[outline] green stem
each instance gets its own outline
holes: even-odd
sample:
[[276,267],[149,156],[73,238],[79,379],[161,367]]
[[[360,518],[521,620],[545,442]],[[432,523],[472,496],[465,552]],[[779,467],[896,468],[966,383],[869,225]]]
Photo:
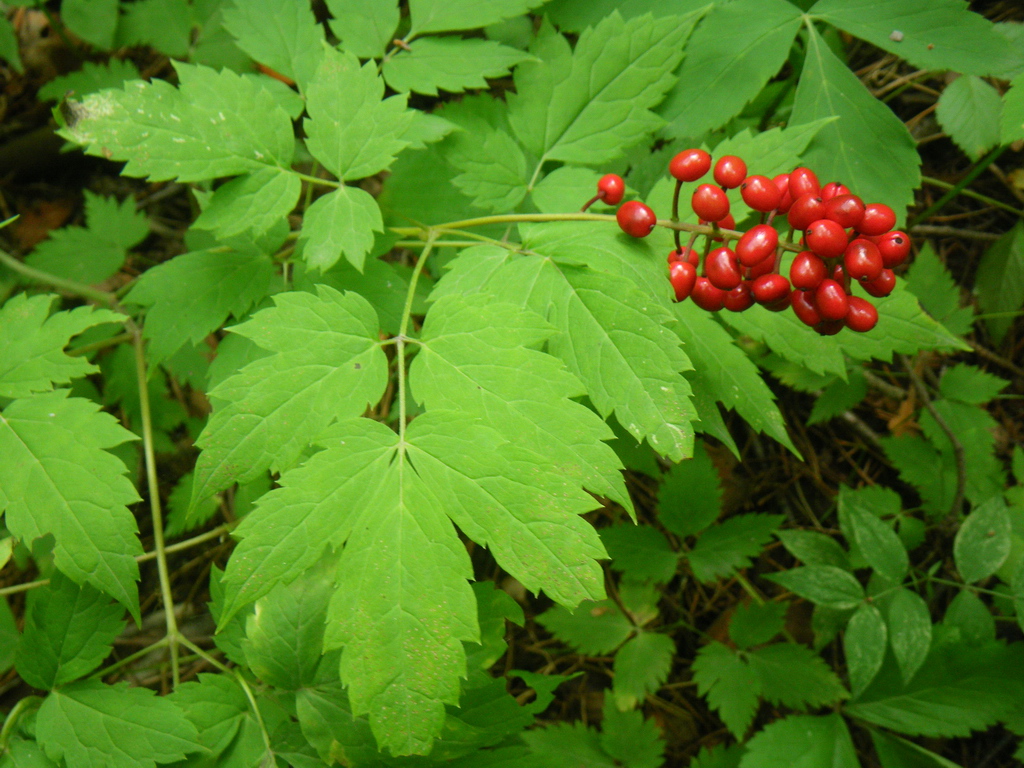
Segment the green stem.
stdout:
[[1006,594],[991,590],[933,576],[924,577],[929,581],[940,584],[956,587],[962,589],[969,589],[976,592],[997,597],[1006,598]]
[[62,278],[26,265],[0,249],[0,263],[34,281],[48,284],[55,287],[109,306],[116,303],[116,296],[112,293],[99,290],[78,282]]
[[949,191],[921,213],[908,222],[908,227],[912,227],[927,219],[945,206],[948,202],[961,193],[967,196],[982,200],[987,203],[1014,213],[1020,216],[1024,216],[1024,211],[1020,211],[1000,202],[965,189],[976,178],[1008,149],[1008,144],[996,148],[978,163],[961,181],[954,185],[929,177],[922,177],[922,181]]
[[400,441],[403,446],[406,427],[406,393],[405,348],[407,341],[406,335],[411,317],[417,283],[438,234],[435,230],[428,230],[426,244],[417,261],[410,279],[408,290],[396,343],[396,363],[398,375],[399,403],[399,427]]
[[145,647],[130,655],[92,673],[86,679],[92,680],[101,678],[131,663],[136,660],[149,654],[163,646],[168,644],[168,637],[165,636],[151,645]]
[[134,336],[130,333],[124,333],[99,341],[90,343],[74,349],[67,352],[68,356],[75,357],[83,356],[92,352],[110,347],[119,345],[124,342],[131,341]]
[[26,696],[17,702],[8,714],[0,731],[0,754],[4,754],[11,736],[14,731],[23,712],[31,707],[36,708],[40,706],[44,699],[38,696]]
[[162,599],[165,609],[167,635],[169,643],[173,686],[176,688],[180,680],[178,657],[178,644],[180,637],[176,621],[165,546],[161,505],[153,439],[152,415],[149,397],[148,380],[141,329],[130,320],[130,327],[134,335],[136,375],[139,392],[143,439],[143,451],[151,511],[155,549]]
[[304,181],[314,184],[336,188],[342,187],[344,182],[328,180],[295,171],[291,171],[295,176]]

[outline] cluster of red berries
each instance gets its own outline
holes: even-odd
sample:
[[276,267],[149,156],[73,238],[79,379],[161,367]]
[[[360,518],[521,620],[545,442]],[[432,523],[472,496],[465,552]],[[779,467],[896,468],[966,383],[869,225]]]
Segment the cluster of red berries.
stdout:
[[[723,156],[714,164],[714,184],[702,183],[692,193],[691,206],[703,225],[711,224],[702,254],[692,247],[699,234],[695,232],[687,246],[682,246],[676,229],[676,248],[668,255],[669,277],[678,302],[689,298],[706,311],[743,311],[757,303],[774,312],[791,308],[800,320],[823,334],[833,334],[845,327],[861,333],[872,329],[878,321],[877,309],[869,301],[850,294],[851,280],[857,280],[871,297],[889,296],[895,284],[893,269],[910,255],[910,237],[894,228],[896,218],[892,208],[880,203],[866,204],[841,183],[820,184],[814,172],[802,166],[773,178],[747,174],[747,164],[737,156]],[[672,221],[678,221],[678,201],[682,183],[698,181],[711,170],[712,157],[701,149],[688,149],[674,156],[668,170],[677,181],[673,204]],[[651,233],[658,217],[641,201],[629,201],[620,206],[615,217],[623,231],[637,238]],[[744,233],[736,232],[726,191],[738,187],[745,204],[761,214],[761,222]],[[613,205],[620,201],[625,187],[621,178],[611,173],[599,180],[597,198]],[[784,250],[797,251],[787,278],[778,272]],[[783,215],[791,229],[788,242],[782,243],[773,222]],[[791,243],[795,233],[801,233],[798,245]]]

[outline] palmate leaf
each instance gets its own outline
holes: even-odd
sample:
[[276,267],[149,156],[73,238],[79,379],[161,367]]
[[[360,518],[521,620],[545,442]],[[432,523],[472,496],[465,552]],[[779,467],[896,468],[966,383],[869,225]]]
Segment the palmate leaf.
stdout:
[[88,583],[115,598],[139,619],[136,583],[139,569],[134,557],[142,552],[134,517],[126,506],[139,500],[134,488],[125,475],[124,463],[106,450],[136,438],[108,414],[99,412],[99,406],[91,401],[69,397],[66,389],[16,400],[5,408],[0,418],[0,504],[6,515],[6,525],[13,535],[28,543],[51,532],[55,538],[54,561],[57,568],[76,583]]
[[663,122],[649,110],[659,103],[674,80],[672,73],[682,58],[682,47],[703,10],[671,21],[645,16],[625,22],[616,11],[582,34],[571,57],[564,39],[549,29],[541,34],[531,51],[541,61],[521,64],[516,71],[517,94],[509,97],[509,117],[516,136],[540,161],[559,160],[587,165],[604,163],[621,156],[625,149],[640,141]]
[[671,122],[664,131],[674,137],[701,137],[708,131],[719,127],[742,110],[746,103],[756,96],[771,77],[777,73],[789,54],[794,37],[800,25],[800,9],[784,0],[742,0],[736,2],[715,5],[694,32],[687,45],[687,55],[678,71],[678,81],[657,111]]
[[220,248],[183,254],[146,271],[125,298],[126,302],[148,307],[142,336],[148,341],[147,353],[152,364],[165,361],[188,342],[197,343],[222,326],[230,314],[239,318],[268,293],[274,274],[274,264],[268,256],[255,248],[228,249]]
[[55,384],[67,384],[73,379],[95,372],[97,368],[84,357],[71,357],[63,352],[71,337],[97,325],[110,322],[123,323],[124,316],[107,310],[84,306],[50,315],[51,308],[57,296],[47,294],[31,296],[21,293],[8,300],[0,309],[0,326],[5,330],[0,336],[0,397],[15,398],[51,390]]
[[188,182],[253,172],[272,165],[288,170],[294,153],[295,143],[291,121],[274,97],[255,82],[226,69],[217,72],[204,66],[174,63],[181,85],[177,88],[162,80],[128,82],[123,90],[108,90],[89,95],[74,107],[74,119],[60,133],[65,139],[85,146],[86,153],[127,162],[121,174],[159,180],[177,179]]
[[821,177],[842,181],[866,201],[886,203],[895,210],[899,221],[913,198],[913,191],[920,183],[920,159],[913,139],[903,123],[888,106],[873,97],[844,63],[840,61],[813,27],[809,27],[806,58],[794,101],[791,123],[798,125],[830,116],[838,116],[839,120],[822,127],[802,159]]
[[246,482],[268,469],[278,471],[291,465],[316,434],[333,420],[355,416],[380,397],[387,380],[387,363],[379,344],[378,323],[371,305],[354,293],[343,294],[322,284],[315,294],[296,292],[275,295],[275,307],[261,311],[233,330],[275,354],[255,360],[212,390],[211,397],[225,405],[216,409],[197,442],[203,449],[196,466],[193,505],[236,481]]
[[169,698],[159,697],[147,688],[131,688],[125,683],[106,685],[98,681],[82,681],[69,685],[50,694],[39,709],[36,721],[37,738],[50,758],[83,768],[155,768],[156,763],[166,763],[181,759],[188,753],[200,750],[195,727]]
[[317,23],[310,6],[304,2],[282,3],[272,0],[236,0],[224,10],[223,25],[234,37],[237,45],[254,59],[296,82],[304,92],[312,80],[323,50],[324,35],[322,27]]
[[439,90],[455,93],[488,86],[485,78],[504,77],[515,64],[532,58],[529,53],[491,41],[475,38],[431,37],[412,41],[407,52],[403,50],[383,63],[382,72],[389,86],[399,92],[412,91],[436,97]]

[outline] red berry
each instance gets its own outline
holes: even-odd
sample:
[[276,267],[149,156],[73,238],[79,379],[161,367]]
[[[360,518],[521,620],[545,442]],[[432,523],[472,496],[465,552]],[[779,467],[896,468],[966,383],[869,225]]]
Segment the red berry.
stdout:
[[779,174],[773,178],[773,181],[779,189],[782,194],[777,210],[781,214],[786,214],[793,202],[793,198],[789,190],[789,174]]
[[871,295],[879,298],[889,296],[894,288],[896,283],[895,276],[891,269],[883,269],[880,275],[873,280],[863,284],[864,289]]
[[694,287],[697,277],[696,269],[694,265],[688,261],[674,261],[670,267],[670,281],[675,292],[676,301],[683,301],[690,295]]
[[642,202],[633,200],[622,204],[616,212],[616,219],[621,229],[626,233],[637,238],[645,237],[653,231],[657,218],[652,209]]
[[896,230],[883,234],[877,239],[876,243],[885,267],[890,269],[902,263],[909,256],[911,244],[909,236],[904,232]]
[[625,189],[624,181],[621,176],[614,174],[607,174],[600,178],[597,185],[598,193],[598,197],[606,203],[610,205],[617,205],[622,199]]
[[803,251],[796,256],[790,268],[790,277],[793,287],[801,291],[807,291],[814,290],[825,279],[827,268],[823,260],[815,254],[809,251]]
[[865,209],[863,201],[857,195],[838,195],[825,202],[825,217],[838,223],[845,228],[857,227],[862,221]]
[[820,191],[820,195],[825,202],[836,196],[848,194],[851,193],[848,187],[838,182],[832,182],[822,187]]
[[836,320],[832,321],[824,320],[815,326],[815,330],[822,335],[835,335],[845,327],[845,323],[841,320]]
[[824,320],[843,320],[848,310],[848,297],[846,292],[838,282],[830,279],[822,280],[815,292],[815,305],[819,313]]
[[743,267],[741,271],[745,279],[753,280],[763,275],[771,273],[775,271],[775,258],[767,258],[752,267]]
[[691,201],[691,207],[698,217],[710,222],[720,222],[729,214],[729,202],[725,192],[721,189],[710,184],[702,184],[694,191]]
[[710,168],[711,162],[711,156],[703,150],[694,148],[685,150],[677,154],[669,164],[669,173],[679,181],[684,182],[694,181],[705,175]]
[[742,312],[751,307],[754,303],[754,298],[751,291],[751,283],[748,281],[744,281],[726,294],[724,300],[724,307],[733,312]]
[[845,325],[855,332],[866,332],[874,328],[878,321],[878,314],[877,309],[865,299],[853,295],[849,299],[849,308],[845,320]]
[[764,176],[758,175],[748,176],[741,186],[741,196],[745,203],[753,210],[766,213],[776,209],[781,201],[782,197],[782,192],[771,180]]
[[750,229],[741,237],[736,247],[736,255],[742,265],[748,267],[752,267],[769,258],[774,252],[778,244],[778,231],[770,225],[762,224]]
[[844,252],[843,263],[846,273],[852,278],[863,282],[873,280],[881,274],[884,265],[879,249],[871,242],[862,238],[857,238],[850,242]]
[[809,249],[823,258],[833,258],[842,254],[846,247],[848,238],[844,228],[836,222],[828,219],[820,219],[810,224],[805,232],[806,243]]
[[804,167],[798,167],[790,173],[789,189],[790,193],[794,200],[806,194],[817,195],[820,189],[820,183],[815,173],[809,169]]
[[823,202],[817,194],[807,193],[793,201],[787,215],[787,221],[794,230],[804,230],[815,221],[825,218],[825,207]]
[[892,229],[896,221],[895,213],[889,206],[879,203],[870,203],[865,208],[864,215],[860,223],[857,227],[858,231],[865,235],[872,236],[882,235]]
[[783,295],[779,300],[761,305],[770,312],[781,312],[787,309],[791,306],[791,295],[795,292],[789,291]]
[[673,262],[681,261],[687,261],[695,267],[699,266],[700,257],[700,253],[691,248],[685,246],[678,250],[672,250],[668,255],[667,260],[670,266]]
[[691,296],[692,300],[701,308],[707,311],[718,311],[723,308],[726,292],[712,285],[708,278],[702,276],[697,278]]
[[772,304],[780,301],[788,296],[791,290],[789,281],[784,277],[776,273],[762,275],[754,281],[751,289],[755,300],[761,304]]
[[813,301],[813,293],[798,291],[794,291],[791,295],[791,305],[794,312],[800,321],[809,326],[815,326],[821,322],[821,317]]
[[728,292],[741,283],[741,276],[735,253],[731,248],[721,247],[711,251],[705,259],[705,271],[708,278],[714,286]]
[[747,167],[745,162],[740,158],[735,156],[727,155],[719,159],[715,165],[713,175],[716,182],[724,188],[731,189],[740,186],[747,175]]

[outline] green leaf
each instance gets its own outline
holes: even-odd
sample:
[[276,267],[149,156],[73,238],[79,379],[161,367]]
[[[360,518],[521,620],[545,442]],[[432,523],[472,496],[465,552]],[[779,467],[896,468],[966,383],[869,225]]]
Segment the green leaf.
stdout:
[[719,475],[712,462],[705,443],[701,441],[695,447],[692,458],[672,466],[663,478],[658,494],[658,518],[665,528],[681,538],[699,533],[717,520],[721,513],[722,492]]
[[801,21],[800,10],[786,0],[740,0],[736,2],[715,5],[703,19],[687,44],[687,54],[679,69],[677,82],[658,111],[671,122],[664,131],[671,137],[699,137],[723,125],[747,104],[779,70],[786,60]]
[[964,363],[960,363],[945,369],[939,384],[940,393],[948,399],[970,404],[980,405],[994,399],[1010,382],[993,374],[988,373],[977,367]]
[[683,45],[704,10],[668,22],[648,16],[626,21],[616,12],[582,33],[570,58],[563,44],[542,33],[537,46],[530,50],[542,60],[519,65],[515,75],[517,94],[509,97],[509,118],[518,140],[542,162],[553,159],[593,166],[616,159],[660,125],[662,121],[650,111],[663,97],[674,81],[672,73],[681,59]]
[[357,270],[362,270],[366,255],[374,244],[374,232],[384,232],[384,227],[380,210],[375,199],[359,187],[343,185],[335,190],[320,197],[306,210],[300,240],[303,258],[309,266],[323,271],[337,263],[343,255]]
[[852,692],[856,698],[863,691],[879,671],[884,660],[888,641],[886,625],[879,610],[873,605],[862,603],[850,619],[845,632],[843,645]]
[[616,763],[631,768],[661,768],[663,764],[663,754],[665,750],[665,742],[654,719],[645,719],[640,711],[619,711],[606,697],[601,724],[600,744],[604,751],[615,759]]
[[375,174],[389,167],[398,153],[410,143],[405,135],[413,120],[413,112],[406,109],[407,96],[397,95],[384,99],[384,82],[377,73],[375,64],[371,61],[361,66],[353,54],[326,49],[307,94],[307,112],[309,117],[304,123],[308,151],[337,177],[343,180],[361,179]]
[[46,587],[30,592],[28,596],[24,630],[19,643],[16,662],[19,675],[32,687],[47,690],[75,680],[94,670],[111,653],[113,641],[124,628],[123,608],[109,600],[107,596],[86,584],[80,586],[56,572]]
[[[408,270],[397,264],[372,257],[363,266],[362,273],[347,261],[339,261],[335,266],[323,273],[315,270],[296,269],[293,276],[293,286],[297,289],[315,292],[317,284],[327,284],[341,292],[352,291],[367,299],[378,313],[382,330],[391,335],[398,335],[405,299],[408,292]],[[421,278],[418,288],[426,282]]]
[[123,263],[128,249],[137,244],[149,234],[146,214],[136,212],[134,201],[130,196],[120,203],[114,197],[104,198],[85,191],[86,227],[67,227],[52,231],[50,237],[39,244],[26,260],[28,265],[55,275],[87,284],[93,284],[101,282],[119,270]]
[[729,636],[740,648],[745,649],[768,642],[783,631],[788,603],[742,604],[738,604],[729,622]]
[[196,511],[191,520],[187,518],[193,490],[194,473],[190,472],[182,476],[169,495],[167,501],[167,514],[164,535],[169,539],[200,527],[214,517],[220,510],[220,505],[218,499],[212,497],[205,500],[198,505]]
[[960,768],[959,765],[912,742],[871,728],[870,733],[877,754],[883,768]]
[[925,511],[931,515],[936,516],[948,512],[953,499],[957,482],[957,473],[950,456],[945,456],[933,447],[927,440],[912,436],[882,438],[881,442],[887,458],[899,472],[901,479],[917,488],[921,496]]
[[599,530],[603,543],[612,559],[611,567],[624,573],[631,578],[641,580],[649,580],[661,583],[668,582],[675,574],[680,556],[673,550],[663,534],[651,526],[624,523]]
[[999,34],[994,25],[978,13],[969,11],[967,5],[959,0],[903,0],[897,5],[881,0],[820,0],[810,9],[814,18],[824,20],[891,53],[910,62],[919,68],[933,70],[950,70],[973,75],[998,74],[1021,60],[1021,55],[1006,38]]
[[955,628],[965,643],[975,646],[994,641],[996,633],[995,620],[989,607],[975,594],[966,589],[960,591],[947,607],[943,620],[943,626]]
[[140,79],[139,69],[132,61],[112,58],[106,62],[85,62],[79,70],[55,78],[41,87],[37,93],[37,98],[41,100],[61,100],[69,90],[74,92],[75,97],[80,98],[84,95],[108,88],[120,88],[126,81]]
[[[591,169],[568,166],[563,166],[547,174],[534,186],[530,194],[532,202],[541,213],[561,213],[578,207],[595,194],[601,174]],[[603,201],[598,201],[593,205],[598,206],[604,205]]]
[[811,25],[808,30],[807,54],[797,89],[790,122],[796,125],[835,115],[840,119],[821,128],[802,159],[821,177],[839,180],[856,190],[863,199],[887,204],[896,211],[898,221],[913,198],[913,191],[920,183],[919,158],[914,141],[904,124],[887,105],[872,96],[845,64],[839,60],[815,29]]
[[193,20],[183,7],[179,0],[139,0],[122,7],[123,14],[119,20],[115,42],[115,48],[149,45],[168,56],[183,58],[189,57],[192,40],[192,30]]
[[522,608],[509,594],[491,582],[479,581],[472,585],[477,604],[481,640],[479,649],[468,649],[468,667],[471,673],[475,670],[486,670],[493,666],[507,650],[506,636],[508,631],[507,621],[522,627],[525,621]]
[[903,581],[909,569],[909,560],[905,547],[890,525],[879,519],[877,505],[872,501],[871,492],[855,491],[844,485],[840,491],[839,507],[840,520],[845,534],[853,541],[873,569],[888,580],[897,584]]
[[460,134],[454,138],[456,150],[448,153],[449,162],[463,172],[454,178],[453,182],[467,197],[471,197],[474,206],[498,213],[503,213],[514,209],[526,197],[528,180],[526,159],[517,143],[504,131],[486,128],[478,132]]
[[916,593],[900,587],[886,604],[885,609],[889,640],[904,684],[909,683],[924,662],[931,646],[932,636],[932,626],[929,608],[923,599]]
[[128,162],[120,172],[126,176],[146,177],[153,181],[175,179],[186,182],[254,172],[268,165],[289,169],[295,148],[292,121],[270,93],[254,82],[226,69],[218,72],[203,66],[174,63],[181,85],[177,88],[162,80],[129,82],[122,91],[108,90],[86,96],[74,109],[77,118],[59,133],[65,139],[84,145],[86,153]]
[[0,509],[5,511],[7,528],[18,538],[28,543],[47,534],[55,535],[54,562],[58,569],[78,584],[88,583],[115,598],[139,620],[136,584],[139,569],[134,557],[142,553],[134,518],[126,506],[139,500],[120,460],[106,450],[136,438],[107,413],[100,413],[98,404],[79,398],[68,398],[66,389],[13,401],[0,416],[0,453],[5,459],[0,465]]
[[613,693],[616,706],[621,710],[632,709],[645,700],[646,694],[655,692],[668,678],[676,648],[675,642],[671,636],[653,632],[639,632],[636,636],[624,645],[615,655]]
[[[185,715],[198,731],[197,742],[209,752],[191,758],[188,768],[231,768],[254,765],[263,757],[266,749],[244,692],[238,682],[228,675],[200,673],[197,681],[181,683],[168,698],[184,711]],[[251,743],[255,735],[255,746]]]
[[856,608],[864,599],[863,589],[860,584],[850,573],[837,567],[824,565],[809,565],[777,573],[769,574],[764,577],[781,585],[786,589],[819,605],[840,610]]
[[684,343],[686,352],[694,366],[694,372],[686,374],[692,383],[702,420],[708,418],[700,405],[701,397],[708,397],[735,411],[757,431],[768,435],[799,455],[788,434],[773,394],[760,375],[755,364],[735,343],[727,331],[705,312],[701,311],[690,302],[682,302],[675,305],[676,331]]
[[[591,768],[616,768],[620,763],[605,753],[601,747],[599,734],[582,723],[559,723],[523,732],[521,737],[530,748],[533,765],[537,768],[559,768],[568,764],[578,763]],[[508,767],[524,765],[521,758]]]
[[61,7],[61,22],[79,37],[100,49],[108,50],[113,47],[118,18],[118,0],[68,0]]
[[713,747],[702,747],[700,751],[691,761],[688,768],[739,768],[741,758],[747,752],[744,744],[733,744],[727,746],[717,745]]
[[535,7],[543,4],[543,0],[411,0],[409,5],[412,18],[412,27],[409,34],[421,35],[426,33],[468,29],[489,26],[505,19],[523,14]]
[[152,364],[162,363],[187,343],[198,343],[222,326],[230,315],[238,319],[269,292],[275,271],[273,262],[267,255],[255,249],[238,250],[221,248],[185,253],[145,271],[125,298],[126,302],[148,307],[142,333],[148,343],[147,352]]
[[846,698],[848,694],[836,675],[825,661],[813,651],[805,646],[789,642],[761,647],[749,653],[747,657],[760,682],[761,695],[772,704],[803,710],[836,704]]
[[906,273],[906,289],[917,297],[922,307],[934,318],[943,324],[951,332],[957,335],[964,335],[970,331],[973,320],[973,309],[969,307],[961,307],[960,292],[959,288],[929,243],[924,242]]
[[379,759],[379,754],[367,719],[354,717],[345,691],[340,683],[323,683],[315,687],[306,687],[297,692],[296,699],[297,716],[305,737],[315,748],[326,763],[336,762],[336,757],[340,756],[356,765],[371,765]]
[[1009,511],[1001,496],[995,496],[972,511],[960,528],[954,542],[953,552],[957,568],[965,582],[973,583],[986,578],[997,571],[1009,555],[1011,548],[1011,523]]
[[841,545],[834,539],[824,534],[811,531],[793,530],[782,530],[775,534],[791,554],[808,565],[834,566],[846,570],[851,570],[848,555]]
[[315,295],[299,291],[275,295],[275,308],[264,309],[232,331],[251,340],[272,354],[252,362],[210,391],[216,408],[197,443],[203,450],[197,462],[193,505],[234,482],[246,482],[267,470],[278,471],[291,465],[319,431],[335,420],[357,416],[380,397],[387,380],[387,361],[379,345],[378,324],[371,305],[354,293],[343,294],[320,284]]
[[[994,454],[994,432],[998,426],[995,420],[982,408],[948,400],[937,400],[932,402],[935,410],[957,437],[963,449],[967,473],[965,493],[968,500],[977,505],[987,501],[995,495],[1001,494],[1007,483],[1002,463]],[[929,412],[923,412],[919,421],[925,435],[932,445],[938,447],[943,457],[943,466],[952,467],[952,475],[956,478],[956,460],[953,449],[948,437]]]
[[607,655],[611,653],[630,637],[635,628],[631,621],[624,616],[614,601],[610,600],[588,601],[579,605],[575,610],[571,611],[561,606],[555,606],[537,617],[537,621],[560,640],[566,643],[582,654],[593,656]]
[[536,314],[479,295],[471,296],[448,295],[435,300],[423,328],[420,351],[410,370],[413,397],[428,407],[460,410],[492,424],[506,438],[545,458],[543,462],[577,484],[615,500],[632,513],[632,506],[620,471],[622,467],[611,448],[602,442],[612,437],[611,431],[594,412],[570,399],[584,393],[577,380],[553,357],[531,349],[551,336],[554,329]]
[[311,568],[290,584],[279,584],[255,603],[255,612],[249,615],[246,624],[246,636],[242,646],[249,668],[260,680],[279,689],[296,691],[317,681],[317,669],[321,661],[327,609],[333,586],[333,570],[322,562],[319,567]]
[[311,84],[322,54],[324,37],[322,28],[317,24],[311,9],[306,3],[280,3],[273,0],[236,0],[223,11],[223,26],[235,37],[237,45],[254,59],[296,82],[304,92]]
[[4,756],[0,760],[0,765],[4,768],[59,768],[58,764],[49,760],[37,742],[26,740],[13,736],[8,743]]
[[980,78],[972,75],[963,75],[947,85],[937,103],[936,116],[943,129],[964,152],[975,161],[1000,143],[1000,123],[1002,104],[999,93],[993,86]]
[[740,761],[739,768],[778,768],[779,764],[793,768],[859,768],[860,764],[851,736],[841,714],[831,714],[824,716],[809,716],[791,715],[770,724],[754,735],[747,745],[747,752]]
[[219,238],[227,238],[249,231],[254,238],[261,235],[277,222],[286,218],[297,203],[301,189],[301,182],[298,176],[278,168],[268,167],[234,179],[217,188],[207,205],[193,224],[196,228],[214,231]]
[[36,721],[37,738],[50,758],[85,768],[152,768],[157,764],[183,759],[186,754],[200,749],[196,728],[170,699],[155,696],[153,691],[143,688],[131,688],[125,683],[106,685],[98,681],[85,681],[71,684],[51,693],[39,709]]
[[382,58],[392,40],[400,19],[399,4],[396,0],[327,0],[327,6],[333,18],[329,23],[332,31],[342,42],[342,49],[361,58]]
[[749,566],[752,558],[757,556],[784,519],[783,515],[745,514],[732,517],[721,523],[705,530],[687,555],[688,562],[696,578],[703,582],[711,582]]
[[699,693],[707,698],[709,705],[717,711],[721,720],[736,738],[741,739],[750,725],[757,708],[761,685],[757,674],[735,653],[722,643],[714,641],[699,650],[691,665],[694,680],[697,684]]
[[399,92],[411,91],[436,97],[439,90],[455,93],[487,87],[486,78],[506,77],[512,67],[531,58],[530,54],[492,41],[475,38],[443,37],[429,37],[416,40],[409,44],[409,51],[402,51],[383,63],[382,74],[391,88]]
[[84,306],[50,315],[50,310],[57,296],[50,294],[30,296],[21,292],[8,300],[0,309],[0,326],[5,330],[0,336],[0,397],[7,398],[23,397],[33,393],[51,391],[55,384],[62,385],[99,370],[83,356],[71,357],[63,352],[70,339],[89,328],[105,323],[122,323],[125,317],[108,310]]
[[[979,263],[975,279],[975,291],[978,296],[978,301],[985,313],[1002,313],[1018,311],[1024,303],[1024,222],[1019,221],[986,251]],[[1013,323],[1014,317],[987,317],[985,322],[996,344],[1000,344]]]
[[[19,73],[24,72],[24,67],[19,54],[19,45],[17,35],[10,20],[3,16],[0,20],[0,58],[8,62],[12,69]],[[43,88],[39,90],[38,98],[42,100],[48,97],[42,95]]]
[[771,313],[758,305],[743,313],[730,313],[721,319],[740,333],[765,343],[773,352],[818,374],[829,373],[845,377],[846,365],[838,345],[829,337],[823,337],[807,327],[790,312]]
[[1024,72],[1013,79],[1010,89],[1004,96],[1001,125],[1001,141],[1004,145],[1018,140],[1024,138]]
[[980,646],[949,642],[935,645],[920,670],[908,685],[904,685],[895,664],[886,664],[872,685],[854,702],[845,706],[846,713],[861,720],[906,734],[934,737],[967,737],[972,730],[982,730],[1017,711],[1024,691],[1024,658],[1021,644],[1006,645],[990,642]]
[[807,422],[810,425],[829,420],[855,406],[863,400],[867,392],[867,384],[859,370],[855,369],[850,372],[848,381],[837,379],[824,390],[815,402]]

